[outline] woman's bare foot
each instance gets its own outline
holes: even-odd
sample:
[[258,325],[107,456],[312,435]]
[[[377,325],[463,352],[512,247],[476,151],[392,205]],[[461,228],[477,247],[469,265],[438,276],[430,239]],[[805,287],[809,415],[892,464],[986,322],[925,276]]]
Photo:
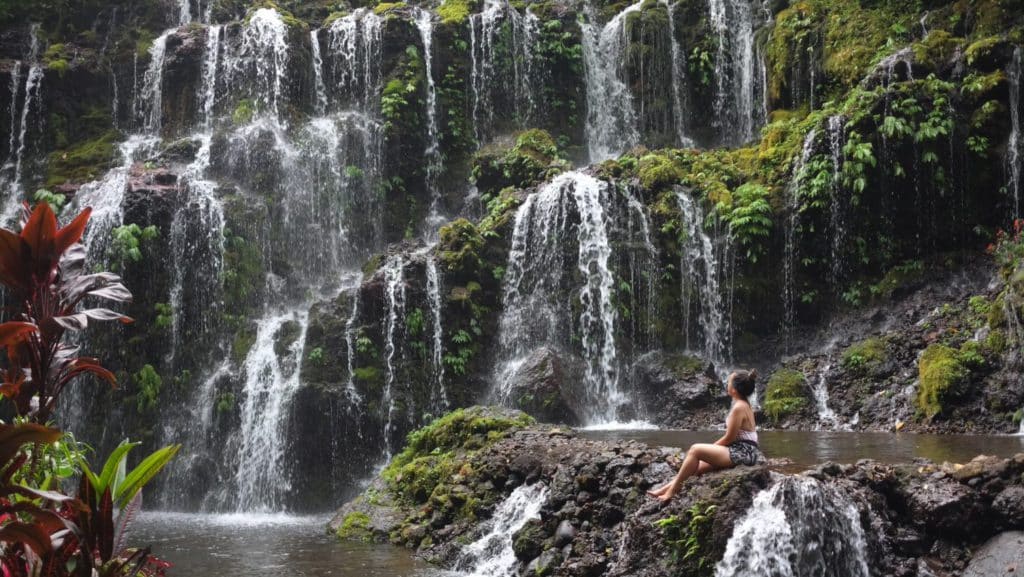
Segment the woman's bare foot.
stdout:
[[670,484],[663,493],[657,496],[657,499],[663,503],[669,502],[679,491],[679,487],[675,485]]
[[647,494],[653,497],[659,497],[668,489],[669,483],[663,485],[652,489],[647,491]]

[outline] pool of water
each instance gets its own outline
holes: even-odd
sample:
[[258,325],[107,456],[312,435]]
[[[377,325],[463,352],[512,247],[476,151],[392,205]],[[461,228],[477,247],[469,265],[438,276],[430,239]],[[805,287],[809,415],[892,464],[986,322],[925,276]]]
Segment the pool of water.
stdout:
[[[252,514],[215,515],[159,512],[146,512],[132,526],[131,543],[137,546],[151,545],[158,556],[174,564],[167,574],[172,577],[451,577],[457,574],[436,570],[413,558],[411,551],[390,546],[339,542],[325,531],[329,516],[303,516]],[[760,435],[762,447],[768,456],[790,458],[793,462],[792,470],[802,469],[825,461],[850,462],[869,457],[884,462],[908,462],[919,456],[939,462],[965,462],[979,454],[1010,456],[1024,451],[1024,437],[869,433],[764,431]],[[696,442],[712,442],[722,434],[714,431],[615,430],[580,431],[584,437],[602,439],[633,439],[653,445],[685,448]]]
[[134,546],[152,546],[154,553],[173,565],[168,572],[169,577],[322,577],[440,577],[444,574],[413,558],[410,551],[392,546],[341,542],[326,532],[327,516],[304,516],[249,514],[216,515],[158,512],[146,512],[132,525],[131,541]]
[[[949,435],[894,433],[779,431],[761,431],[758,436],[762,450],[769,458],[789,458],[793,463],[791,469],[798,470],[828,461],[851,463],[861,459],[872,459],[887,463],[909,462],[916,458],[925,458],[937,462],[963,463],[980,454],[1008,457],[1024,451],[1024,436],[966,435]],[[673,447],[684,449],[695,443],[712,443],[722,435],[721,431],[646,430],[597,430],[581,431],[580,435],[590,438],[614,440],[637,440],[651,445]]]

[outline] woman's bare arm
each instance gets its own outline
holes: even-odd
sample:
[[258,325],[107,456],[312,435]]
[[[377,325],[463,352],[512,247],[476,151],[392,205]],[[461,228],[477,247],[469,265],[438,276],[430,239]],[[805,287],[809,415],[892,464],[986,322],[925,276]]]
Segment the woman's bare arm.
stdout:
[[726,430],[723,436],[714,443],[715,445],[728,446],[737,438],[739,432],[741,419],[736,405],[734,404],[729,413],[726,420]]

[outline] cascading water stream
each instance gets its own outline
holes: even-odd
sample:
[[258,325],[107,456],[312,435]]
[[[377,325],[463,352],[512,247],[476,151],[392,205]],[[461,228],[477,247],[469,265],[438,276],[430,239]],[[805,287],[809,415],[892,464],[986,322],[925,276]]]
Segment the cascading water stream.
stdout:
[[437,227],[446,220],[440,211],[443,209],[441,195],[438,185],[438,180],[443,170],[437,119],[437,98],[433,70],[433,35],[434,31],[433,16],[429,10],[416,9],[416,24],[420,37],[424,53],[424,63],[427,93],[426,104],[428,145],[424,152],[426,179],[426,185],[431,197],[431,201],[427,223],[427,238],[434,238]]
[[537,518],[548,497],[548,489],[543,483],[519,486],[502,502],[496,507],[493,516],[487,523],[487,532],[477,540],[463,548],[455,564],[460,574],[469,577],[512,577],[516,575],[517,558],[513,549],[513,536],[531,520]]
[[755,46],[755,33],[757,29],[753,4],[758,0],[708,0],[710,23],[718,38],[714,75],[716,82],[716,92],[714,104],[714,124],[718,130],[719,138],[726,143],[739,144],[751,140],[764,118],[764,82],[765,68]]
[[[44,67],[39,61],[39,24],[32,24],[30,31],[30,45],[27,59],[29,67],[24,86],[24,98],[21,110],[19,123],[15,124],[15,114],[22,62],[17,62],[12,70],[11,128],[9,152],[9,157],[4,169],[14,169],[9,183],[4,182],[7,194],[3,214],[0,218],[5,226],[16,219],[25,195],[22,177],[23,166],[28,147],[29,126],[33,104],[41,99],[41,88],[44,75]],[[15,126],[18,126],[18,135],[15,141]]]
[[624,9],[602,28],[597,28],[595,9],[587,3],[585,7],[586,19],[580,24],[582,32],[583,57],[586,74],[587,117],[585,131],[590,162],[595,163],[614,157],[638,144],[640,139],[632,95],[624,79],[624,66],[628,41],[626,24],[627,16],[642,9],[645,0],[641,0]]
[[[291,398],[301,385],[300,370],[309,315],[304,312],[288,312],[267,316],[259,322],[254,343],[243,367],[246,378],[240,410],[239,446],[235,479],[237,490],[237,510],[270,512],[282,510],[283,498],[290,488],[287,454],[288,446],[285,430]],[[293,340],[289,343],[283,343],[289,338]]]
[[846,240],[845,203],[843,196],[843,149],[845,140],[844,119],[841,115],[833,115],[828,118],[828,130],[829,144],[833,170],[830,192],[831,263],[831,278],[833,289],[838,291],[845,272],[844,244]]
[[737,523],[727,544],[724,559],[716,565],[715,577],[811,577],[829,575],[848,577],[867,577],[871,575],[867,559],[867,543],[857,508],[850,498],[837,489],[809,477],[786,477],[756,495],[745,517]]
[[443,358],[443,329],[442,314],[441,281],[435,258],[431,255],[427,255],[426,262],[426,285],[428,301],[431,312],[433,338],[432,357],[434,386],[432,390],[431,401],[432,405],[446,410],[450,407],[445,381],[445,376]]
[[257,114],[268,114],[280,120],[279,107],[285,97],[284,93],[289,63],[288,28],[278,11],[270,8],[261,8],[252,13],[241,34],[241,40],[230,54],[224,54],[224,69],[226,85],[234,92],[241,91],[249,95]]
[[[469,17],[470,37],[472,108],[473,123],[477,142],[482,144],[489,137],[494,124],[496,94],[511,95],[515,110],[516,124],[520,127],[528,127],[536,113],[537,97],[535,93],[538,82],[534,75],[534,57],[539,31],[539,19],[527,9],[522,15],[505,0],[486,0],[483,11]],[[497,69],[503,58],[510,62],[512,68],[510,77],[502,77]],[[506,45],[502,36],[503,26],[507,22],[511,34],[510,43]],[[506,48],[499,52],[498,47]]]
[[676,36],[676,30],[674,14],[674,5],[668,0],[658,0],[664,6],[668,15],[669,33],[671,48],[671,65],[673,112],[673,118],[676,134],[677,144],[682,147],[694,147],[694,142],[686,133],[686,123],[687,109],[684,105],[685,99],[684,92],[686,81],[687,60],[683,53]]
[[[383,45],[383,18],[367,8],[361,8],[348,15],[333,21],[327,31],[328,65],[329,73],[323,73],[325,93],[321,93],[321,85],[317,84],[318,103],[325,109],[317,114],[323,114],[330,106],[331,98],[369,114],[376,112],[382,79],[381,64]],[[315,73],[319,73],[316,60],[320,47],[314,42],[314,59]]]
[[175,31],[171,29],[161,34],[153,43],[149,49],[150,61],[144,76],[141,97],[138,108],[142,116],[137,119],[141,124],[144,132],[151,134],[159,134],[162,126],[162,100],[163,72],[167,37]]
[[1021,47],[1017,46],[1014,50],[1012,62],[1007,74],[1009,82],[1009,96],[1008,105],[1010,110],[1011,124],[1011,131],[1008,142],[1006,156],[1006,162],[1009,175],[1008,190],[1012,197],[1013,219],[1021,218],[1021,183],[1022,161],[1021,149],[1023,145],[1020,122],[1020,84],[1022,71],[1021,56]]
[[316,98],[314,110],[318,116],[323,116],[327,108],[327,93],[323,78],[323,59],[321,54],[321,50],[319,36],[320,29],[315,29],[310,31],[310,35],[312,55],[312,61],[314,69],[314,82]]
[[803,171],[814,150],[817,134],[816,130],[811,129],[805,137],[801,153],[793,167],[789,183],[787,187],[787,227],[785,233],[784,268],[784,320],[783,329],[786,349],[788,353],[789,346],[796,320],[796,297],[795,276],[797,257],[796,233],[800,216],[800,196],[803,183]]
[[201,86],[202,98],[203,126],[208,132],[211,128],[214,118],[214,109],[216,105],[217,72],[219,63],[222,26],[214,25],[207,28],[207,41],[205,49],[203,67],[203,78]]
[[705,216],[700,204],[680,189],[676,194],[677,203],[681,213],[682,223],[686,230],[686,241],[681,250],[681,271],[683,318],[683,329],[689,348],[690,322],[690,307],[697,306],[699,326],[703,339],[702,352],[706,359],[710,360],[720,367],[726,364],[731,342],[731,323],[727,314],[723,286],[728,261],[731,257],[729,236],[712,238],[705,229]]
[[826,365],[820,372],[817,379],[811,387],[812,394],[816,404],[818,415],[819,426],[825,426],[831,428],[837,428],[840,424],[839,418],[829,406],[828,375],[832,365]]
[[[576,171],[561,174],[530,197],[517,211],[503,290],[504,311],[500,320],[502,354],[505,361],[498,374],[498,396],[508,403],[510,379],[522,358],[543,342],[567,348],[571,340],[565,329],[570,325],[577,328],[585,366],[584,385],[586,420],[592,424],[614,421],[618,407],[626,400],[619,388],[619,362],[615,339],[617,316],[613,301],[614,275],[609,267],[612,254],[604,208],[611,203],[608,184]],[[561,241],[574,237],[578,246],[576,265],[583,286],[564,287],[564,271],[573,263],[563,262],[565,251]],[[579,299],[580,315],[574,319],[558,296],[567,287]]]
[[398,345],[402,329],[401,324],[405,316],[406,289],[404,275],[405,262],[400,254],[389,257],[382,268],[385,282],[386,322],[385,362],[386,366],[385,387],[382,395],[381,406],[385,412],[384,419],[383,437],[385,452],[385,462],[390,460],[393,453],[391,444],[396,410],[394,388],[398,379],[397,371],[396,356],[401,356],[403,350]]

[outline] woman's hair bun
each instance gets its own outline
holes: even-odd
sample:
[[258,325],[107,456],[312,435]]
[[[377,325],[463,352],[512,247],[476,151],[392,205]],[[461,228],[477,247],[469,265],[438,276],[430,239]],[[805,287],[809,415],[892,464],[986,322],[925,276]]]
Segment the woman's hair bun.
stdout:
[[756,381],[758,374],[756,369],[750,369],[749,372],[749,377],[752,381]]

